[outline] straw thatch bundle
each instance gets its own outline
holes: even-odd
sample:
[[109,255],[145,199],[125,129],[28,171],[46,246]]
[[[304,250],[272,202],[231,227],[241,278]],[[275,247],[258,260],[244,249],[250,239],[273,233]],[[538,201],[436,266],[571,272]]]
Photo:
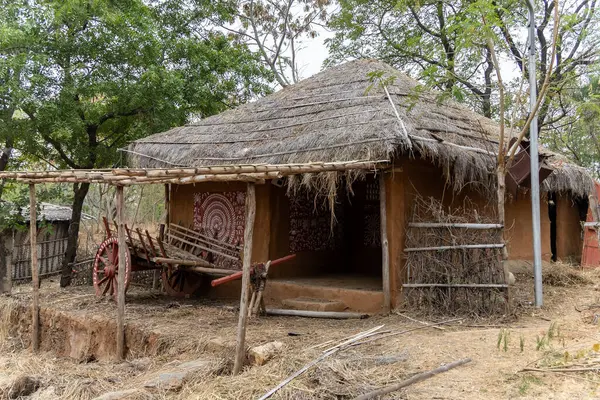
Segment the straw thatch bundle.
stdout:
[[[467,182],[475,182],[486,189],[495,186],[495,156],[497,152],[499,128],[495,122],[479,115],[456,103],[448,100],[442,101],[439,93],[422,90],[418,83],[385,63],[372,60],[358,60],[328,69],[312,77],[259,100],[202,120],[196,124],[175,128],[132,143],[127,150],[131,164],[138,167],[200,166],[242,164],[271,164],[368,160],[390,160],[401,155],[425,158],[443,167],[455,189],[459,189]],[[556,155],[552,155],[551,163],[555,164],[555,172],[544,184],[546,190],[559,191],[571,191],[579,195],[587,195],[593,187],[591,179],[584,169],[566,163]],[[336,183],[340,177],[337,173],[308,175],[293,182],[314,185],[318,180]],[[318,184],[319,188],[332,192],[332,184]]]

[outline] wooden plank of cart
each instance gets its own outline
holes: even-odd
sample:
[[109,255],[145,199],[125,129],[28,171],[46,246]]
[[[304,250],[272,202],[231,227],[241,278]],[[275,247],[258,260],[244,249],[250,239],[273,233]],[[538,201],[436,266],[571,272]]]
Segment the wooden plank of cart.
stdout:
[[[135,229],[125,226],[127,248],[125,252],[125,290],[130,285],[132,272],[160,269],[164,289],[167,294],[175,296],[189,296],[195,294],[201,286],[205,276],[223,276],[218,284],[241,278],[241,272],[215,267],[214,260],[225,259],[237,262],[241,262],[242,252],[241,246],[220,241],[202,234],[192,229],[171,223],[167,231],[161,224],[159,237],[153,237],[147,230]],[[93,265],[93,282],[97,296],[112,296],[116,299],[117,293],[119,256],[116,223],[113,228],[105,218],[103,220],[106,233],[106,237],[98,248]],[[258,280],[266,280],[265,266],[276,265],[295,257],[291,255],[272,262],[256,264],[253,269]],[[264,290],[264,282],[260,289]]]

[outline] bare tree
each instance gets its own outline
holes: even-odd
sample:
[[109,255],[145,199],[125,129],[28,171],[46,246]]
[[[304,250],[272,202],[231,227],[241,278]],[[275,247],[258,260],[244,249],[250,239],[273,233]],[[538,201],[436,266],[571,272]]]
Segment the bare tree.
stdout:
[[331,5],[331,0],[242,0],[237,3],[238,10],[237,19],[233,24],[221,25],[224,29],[238,36],[240,40],[258,52],[262,61],[273,74],[279,85],[284,87],[297,82],[301,79],[301,64],[298,58],[298,52],[303,48],[303,39],[316,37],[318,33],[318,27],[322,27],[327,17],[327,6]]

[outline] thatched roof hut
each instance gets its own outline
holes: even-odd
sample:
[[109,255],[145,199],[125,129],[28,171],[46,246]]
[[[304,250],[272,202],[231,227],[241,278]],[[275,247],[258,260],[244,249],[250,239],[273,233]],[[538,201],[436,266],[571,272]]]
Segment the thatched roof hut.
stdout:
[[[407,154],[414,158],[425,158],[443,167],[454,187],[458,189],[466,182],[476,182],[487,189],[495,185],[495,155],[498,144],[499,127],[494,121],[479,115],[456,102],[443,98],[440,93],[423,90],[417,82],[383,62],[371,60],[358,60],[328,69],[310,78],[259,100],[202,120],[197,123],[175,128],[132,143],[127,150],[131,164],[138,167],[169,167],[178,166],[195,167],[211,165],[248,164],[273,164],[362,160],[368,161],[391,160],[401,154]],[[593,188],[592,180],[584,169],[571,164],[563,157],[540,148],[541,153],[549,155],[555,171],[544,183],[544,190],[559,192],[570,191],[577,195],[587,196]],[[313,177],[332,178],[332,172],[305,176],[302,183],[321,181]]]

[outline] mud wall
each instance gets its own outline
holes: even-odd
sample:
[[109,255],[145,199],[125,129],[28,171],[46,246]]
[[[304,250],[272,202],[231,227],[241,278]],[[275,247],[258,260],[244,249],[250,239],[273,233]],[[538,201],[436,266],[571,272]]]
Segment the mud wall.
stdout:
[[[40,313],[40,350],[52,352],[60,357],[68,357],[80,361],[91,361],[95,360],[108,361],[114,360],[116,352],[116,320],[83,313],[77,314],[41,306]],[[131,324],[126,324],[125,333],[125,354],[137,357],[159,355],[168,348],[168,343],[157,334],[152,332],[147,332]],[[18,338],[20,345],[26,348],[31,346],[31,309],[28,304],[22,303],[8,305],[6,300],[0,307],[0,312],[11,314],[8,318],[4,315],[4,322],[11,324],[8,329],[13,337]]]
[[[518,198],[511,201],[507,201],[505,208],[505,216],[506,224],[505,237],[507,242],[509,257],[510,260],[533,260],[533,245],[531,200],[528,195],[523,195],[519,194]],[[541,247],[543,260],[550,261],[551,257],[550,236],[550,220],[548,214],[548,206],[546,196],[542,195],[540,201],[540,205]]]
[[556,218],[557,230],[556,245],[557,257],[559,260],[580,262],[583,244],[582,237],[582,228],[580,222],[580,213],[579,206],[569,197],[561,194],[556,197]]
[[[221,192],[246,191],[248,186],[242,182],[208,182],[191,185],[172,185],[170,192],[169,217],[170,222],[189,227],[194,225],[194,211],[195,195],[204,192],[217,193]],[[269,259],[271,236],[271,190],[276,186],[269,184],[255,185],[256,191],[256,211],[253,242],[252,262],[263,262]],[[210,279],[204,279],[202,293],[211,298],[221,297],[228,298],[239,298],[241,288],[238,282],[234,282],[214,288],[210,287]]]
[[[194,225],[194,201],[196,193],[211,192],[215,192],[246,191],[247,185],[241,182],[208,182],[194,185],[172,185],[171,189],[169,217],[171,222],[184,226],[189,227]],[[264,185],[256,185],[256,201],[257,207],[255,220],[253,244],[252,258],[253,262],[264,261],[268,259],[270,239],[270,223],[271,215],[270,206],[271,188],[273,185],[266,184]]]

